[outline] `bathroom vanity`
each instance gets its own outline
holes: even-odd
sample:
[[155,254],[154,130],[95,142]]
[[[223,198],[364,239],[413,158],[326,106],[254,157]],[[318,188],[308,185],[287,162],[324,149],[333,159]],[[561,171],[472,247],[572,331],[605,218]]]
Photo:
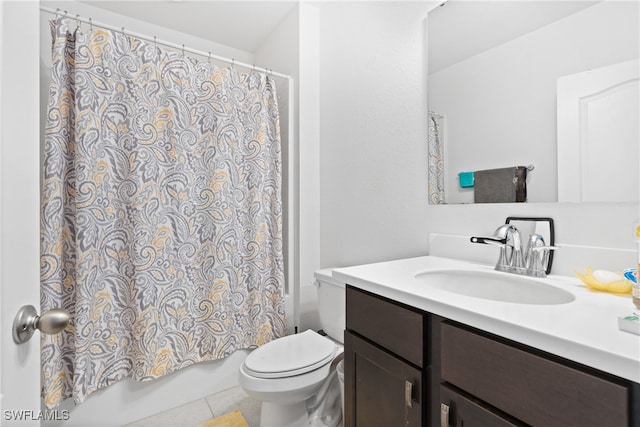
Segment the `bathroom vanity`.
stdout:
[[[347,283],[347,313],[345,337],[345,426],[530,426],[630,427],[640,425],[640,336],[617,330],[617,316],[630,312],[630,298],[592,292],[572,278],[554,277],[533,280],[568,292],[575,298],[564,301],[517,303],[478,298],[443,290],[425,282],[426,273],[477,272],[479,277],[492,273],[489,267],[435,257],[423,257],[334,270],[334,277]],[[533,285],[514,279],[513,286]]]

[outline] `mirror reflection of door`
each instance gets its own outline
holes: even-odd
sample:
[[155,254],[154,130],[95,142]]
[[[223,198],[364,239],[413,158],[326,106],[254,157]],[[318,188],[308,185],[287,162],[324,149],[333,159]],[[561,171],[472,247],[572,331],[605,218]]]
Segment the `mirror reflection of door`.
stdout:
[[640,60],[634,60],[558,78],[558,138],[559,202],[638,202],[640,194],[638,188],[639,179],[640,111]]

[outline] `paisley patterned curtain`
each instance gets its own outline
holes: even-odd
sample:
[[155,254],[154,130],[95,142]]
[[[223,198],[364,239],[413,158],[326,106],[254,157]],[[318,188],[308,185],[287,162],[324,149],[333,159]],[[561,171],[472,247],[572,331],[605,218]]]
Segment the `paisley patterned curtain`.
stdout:
[[53,63],[45,138],[41,215],[41,310],[62,306],[72,314],[72,323],[61,335],[42,336],[43,394],[48,408],[71,396],[79,404],[91,393],[126,377],[145,382],[202,361],[222,358],[239,349],[252,348],[285,334],[281,183],[281,150],[274,80],[262,73],[245,73],[183,56],[120,33],[95,28],[87,34],[70,33],[61,19],[53,24]]
[[429,202],[432,204],[445,204],[444,178],[444,157],[443,153],[444,149],[442,126],[444,118],[436,113],[429,112],[428,121],[428,188]]

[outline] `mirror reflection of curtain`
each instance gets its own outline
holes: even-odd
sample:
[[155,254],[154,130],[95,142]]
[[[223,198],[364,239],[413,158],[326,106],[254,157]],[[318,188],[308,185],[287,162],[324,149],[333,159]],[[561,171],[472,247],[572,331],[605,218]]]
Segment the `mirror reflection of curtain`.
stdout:
[[285,334],[281,180],[282,167],[278,109],[273,78],[264,74],[219,67],[175,52],[164,51],[137,38],[104,29],[92,29],[89,33],[69,32],[62,19],[54,24],[53,62],[45,137],[41,216],[41,311],[60,306],[72,313],[72,323],[62,334],[42,336],[42,390],[48,408],[71,396],[78,404],[93,392],[128,377],[144,382],[200,362],[223,358],[240,349],[252,348]]
[[445,204],[444,181],[444,148],[443,131],[444,117],[433,112],[429,112],[428,121],[428,188],[429,202],[432,204]]

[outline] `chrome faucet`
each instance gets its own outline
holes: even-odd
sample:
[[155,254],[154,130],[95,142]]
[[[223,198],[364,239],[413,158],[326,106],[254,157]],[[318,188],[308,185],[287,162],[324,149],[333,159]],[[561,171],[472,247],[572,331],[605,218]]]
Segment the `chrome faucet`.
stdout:
[[494,270],[535,277],[546,277],[546,267],[549,256],[549,251],[557,248],[553,246],[546,246],[542,235],[538,234],[533,234],[530,236],[523,257],[523,250],[521,234],[517,228],[510,224],[504,224],[495,231],[493,237],[471,237],[470,241],[473,243],[492,244],[500,246],[500,255]]

